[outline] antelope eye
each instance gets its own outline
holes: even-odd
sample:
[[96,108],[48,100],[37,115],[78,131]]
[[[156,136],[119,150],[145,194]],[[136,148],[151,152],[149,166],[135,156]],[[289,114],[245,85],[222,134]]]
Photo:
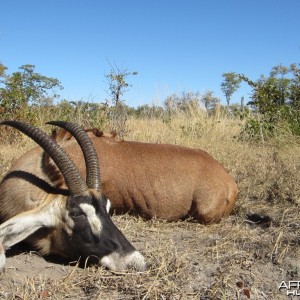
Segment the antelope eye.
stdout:
[[71,218],[77,218],[83,215],[83,212],[80,210],[74,210],[69,213],[69,214]]

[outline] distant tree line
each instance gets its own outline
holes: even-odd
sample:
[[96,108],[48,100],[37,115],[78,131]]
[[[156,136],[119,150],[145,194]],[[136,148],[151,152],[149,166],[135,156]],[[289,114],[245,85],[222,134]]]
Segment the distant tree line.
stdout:
[[[214,96],[214,91],[208,91],[202,95],[198,92],[186,91],[168,96],[161,106],[144,104],[136,108],[127,107],[124,95],[128,89],[133,86],[129,83],[129,77],[139,74],[111,65],[111,71],[104,75],[107,81],[109,98],[95,104],[88,101],[68,101],[59,99],[59,92],[63,87],[58,79],[45,76],[35,71],[35,66],[30,64],[20,66],[18,71],[8,74],[6,65],[0,64],[0,119],[20,119],[36,124],[42,123],[45,119],[54,117],[66,120],[76,120],[87,125],[102,125],[109,120],[111,128],[116,130],[122,135],[128,115],[133,115],[137,117],[147,117],[162,118],[178,115],[190,115],[197,111],[202,111],[209,115],[218,108],[230,115],[237,116],[245,120],[244,133],[249,136],[257,137],[274,135],[282,124],[294,134],[300,135],[300,76],[299,65],[293,64],[287,67],[280,65],[273,67],[268,76],[262,75],[258,80],[254,81],[245,75],[232,72],[223,74],[221,85],[226,101],[226,106],[221,105],[221,100]],[[242,82],[248,84],[252,89],[250,99],[245,108],[243,101],[239,104],[230,104],[233,94],[239,89]]]

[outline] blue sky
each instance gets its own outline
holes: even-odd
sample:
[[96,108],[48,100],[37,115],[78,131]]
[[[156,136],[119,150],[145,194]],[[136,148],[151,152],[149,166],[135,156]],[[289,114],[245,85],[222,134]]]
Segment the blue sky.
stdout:
[[[64,87],[61,94],[64,99],[101,102],[108,97],[106,81],[104,75],[110,71],[109,62],[130,71],[138,71],[139,74],[128,79],[132,86],[124,96],[128,105],[136,106],[146,103],[160,105],[169,94],[190,91],[203,93],[210,90],[225,103],[225,98],[220,88],[223,72],[236,72],[243,73],[255,81],[262,74],[268,75],[272,67],[279,64],[287,65],[300,62],[300,0],[208,0],[204,1],[198,0],[85,0],[53,0],[49,1],[33,0],[0,1],[0,62],[8,67],[8,73],[16,71],[18,67],[24,64],[34,64],[38,73],[59,79]],[[232,102],[239,102],[241,95],[248,99],[250,90],[244,83],[238,93],[233,95]]]

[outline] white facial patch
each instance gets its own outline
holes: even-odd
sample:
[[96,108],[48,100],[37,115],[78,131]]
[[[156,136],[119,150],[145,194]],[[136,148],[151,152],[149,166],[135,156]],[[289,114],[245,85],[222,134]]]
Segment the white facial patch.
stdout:
[[106,209],[108,214],[109,214],[111,207],[111,203],[109,199],[107,199]]
[[136,251],[134,251],[134,252],[130,254],[125,257],[125,266],[128,267],[132,267],[139,271],[146,271],[146,265],[145,260],[143,256],[140,252]]
[[119,270],[119,271],[124,269],[121,267],[120,266],[120,258],[118,254],[114,253],[111,254],[103,257],[100,262],[102,266],[103,266],[111,270],[115,271]]
[[110,270],[121,271],[127,270],[131,268],[133,268],[138,271],[146,271],[146,264],[144,258],[140,252],[136,251],[133,252],[125,256],[121,256],[117,253],[115,253],[115,252],[103,257],[100,262],[105,267],[109,268]]
[[84,203],[79,205],[84,213],[86,214],[88,220],[91,227],[91,229],[94,235],[99,235],[102,228],[101,222],[100,221],[96,214],[95,209],[92,205]]

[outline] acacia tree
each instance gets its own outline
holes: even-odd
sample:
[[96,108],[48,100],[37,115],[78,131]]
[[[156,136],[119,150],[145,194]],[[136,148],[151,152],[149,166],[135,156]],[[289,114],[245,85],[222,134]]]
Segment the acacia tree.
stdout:
[[226,99],[227,105],[228,106],[230,105],[230,101],[233,94],[235,92],[239,89],[241,81],[241,80],[237,74],[233,72],[229,73],[223,73],[222,77],[224,78],[222,83],[221,84],[221,90],[222,90],[224,94]]

